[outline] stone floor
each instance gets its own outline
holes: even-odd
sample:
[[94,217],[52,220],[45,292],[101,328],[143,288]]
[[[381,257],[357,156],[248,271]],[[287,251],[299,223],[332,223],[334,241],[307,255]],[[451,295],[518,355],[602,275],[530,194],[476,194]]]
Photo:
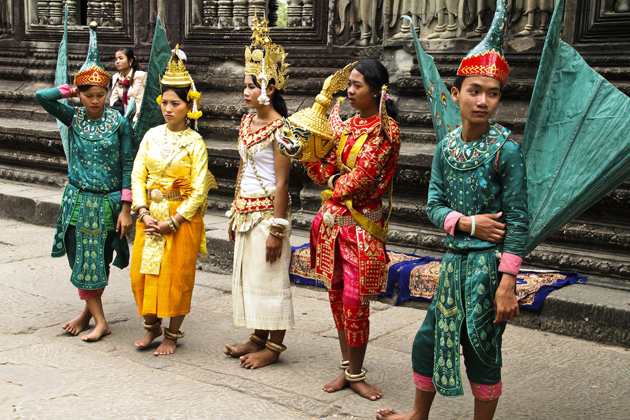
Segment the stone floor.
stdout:
[[[426,312],[409,307],[392,307],[380,302],[373,304],[371,339],[366,359],[369,381],[382,388],[383,398],[377,402],[366,401],[347,389],[330,395],[321,390],[322,385],[339,374],[339,354],[326,294],[321,290],[293,287],[296,328],[288,333],[285,342],[289,348],[278,365],[248,371],[222,353],[225,343],[243,343],[251,331],[233,326],[231,315],[230,277],[198,271],[192,311],[183,325],[186,335],[174,356],[153,357],[152,351],[137,351],[132,342],[143,334],[130,288],[128,270],[114,269],[103,299],[112,334],[95,343],[86,343],[62,331],[60,324],[76,315],[82,307],[74,287],[68,282],[69,270],[66,260],[48,257],[53,229],[3,219],[0,239],[0,418],[19,419],[95,418],[248,419],[372,419],[377,408],[410,409],[413,400],[410,355],[413,338]],[[627,419],[630,411],[630,350],[509,325],[504,336],[504,393],[497,412],[496,419]],[[465,386],[466,396],[456,399],[435,398],[432,419],[472,419],[472,396]]]

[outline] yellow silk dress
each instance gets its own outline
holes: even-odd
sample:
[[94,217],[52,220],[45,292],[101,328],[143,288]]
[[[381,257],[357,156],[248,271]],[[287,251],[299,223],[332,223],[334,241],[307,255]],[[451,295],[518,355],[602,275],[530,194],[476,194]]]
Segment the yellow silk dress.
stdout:
[[147,235],[143,232],[145,225],[137,220],[131,267],[131,283],[139,315],[156,315],[160,317],[173,317],[189,313],[195,276],[197,253],[206,253],[205,231],[203,218],[207,205],[207,194],[210,187],[216,187],[216,183],[208,168],[207,149],[201,136],[190,128],[180,132],[169,131],[165,124],[149,130],[142,140],[134,164],[132,176],[133,209],[148,208],[152,216],[159,221],[164,221],[178,213],[186,219],[176,232],[170,232],[162,237]]

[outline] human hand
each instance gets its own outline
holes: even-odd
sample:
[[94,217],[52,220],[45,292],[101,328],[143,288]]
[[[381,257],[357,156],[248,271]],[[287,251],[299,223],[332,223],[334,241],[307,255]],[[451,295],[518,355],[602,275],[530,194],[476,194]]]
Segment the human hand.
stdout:
[[228,233],[229,239],[232,244],[235,244],[235,232],[233,229],[231,224],[229,224],[228,227]]
[[520,315],[520,311],[515,293],[516,277],[507,273],[503,273],[502,279],[494,299],[494,309],[497,316],[494,322],[496,324],[505,321],[512,320]]
[[159,222],[151,216],[145,216],[143,219],[145,226],[144,232],[149,235],[158,236],[163,236],[171,232],[171,230],[167,222]]
[[506,232],[506,224],[496,220],[502,216],[502,212],[491,214],[481,214],[475,216],[476,227],[474,236],[485,241],[496,243],[500,243],[504,240]]
[[272,264],[281,257],[282,249],[282,239],[276,237],[271,234],[269,234],[266,244],[266,261],[271,264]]
[[122,211],[117,219],[116,232],[120,232],[120,239],[130,232],[132,226],[132,222],[130,213]]

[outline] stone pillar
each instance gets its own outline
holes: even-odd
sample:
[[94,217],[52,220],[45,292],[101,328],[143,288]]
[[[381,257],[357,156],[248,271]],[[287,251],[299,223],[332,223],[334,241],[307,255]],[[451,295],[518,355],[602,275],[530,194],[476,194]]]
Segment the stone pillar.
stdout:
[[40,0],[37,2],[38,24],[41,25],[48,25],[49,23],[49,0]]
[[101,3],[101,12],[102,26],[113,26],[115,18],[114,13],[115,9],[114,4],[112,0],[103,0]]
[[203,4],[204,6],[203,12],[204,18],[203,22],[205,26],[215,27],[218,23],[218,2],[215,0],[204,0]]
[[218,28],[232,28],[233,26],[232,12],[233,6],[233,0],[218,0]]
[[0,3],[0,21],[1,25],[0,32],[0,38],[6,38],[10,37],[14,34],[13,27],[13,0],[6,0],[1,2]]
[[248,28],[248,12],[249,0],[233,0],[233,25],[235,29],[242,28]]
[[313,27],[314,23],[314,13],[313,0],[303,0],[302,17],[302,27]]
[[114,24],[118,27],[122,27],[123,25],[122,1],[123,0],[115,0],[114,5],[114,16],[115,20]]
[[278,2],[277,0],[270,0],[268,6],[268,12],[269,10],[268,19],[269,23],[268,25],[269,27],[273,27],[277,26],[277,22],[279,17]]
[[65,0],[64,4],[68,6],[68,25],[77,25],[77,4],[75,0]]
[[63,0],[51,0],[49,4],[49,8],[50,24],[53,25],[61,25],[63,21],[64,17],[64,13]]
[[288,0],[287,5],[287,27],[298,27],[302,25],[302,0]]
[[251,27],[255,13],[259,19],[266,15],[267,11],[266,2],[265,0],[249,0],[249,9],[248,26]]
[[87,2],[87,22],[88,26],[93,20],[100,24],[101,22],[101,0],[93,0]]

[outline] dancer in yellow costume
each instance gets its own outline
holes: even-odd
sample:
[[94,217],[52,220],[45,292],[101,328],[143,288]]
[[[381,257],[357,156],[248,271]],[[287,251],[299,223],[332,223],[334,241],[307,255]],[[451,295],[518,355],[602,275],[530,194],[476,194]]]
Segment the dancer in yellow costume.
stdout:
[[180,331],[185,315],[189,313],[195,276],[197,253],[206,253],[203,216],[207,207],[207,192],[210,187],[216,187],[216,183],[208,169],[207,149],[201,136],[188,126],[187,119],[195,120],[201,116],[198,106],[200,95],[196,90],[194,82],[181,61],[175,59],[175,51],[171,57],[164,77],[161,81],[162,93],[157,99],[167,123],[149,130],[144,136],[134,163],[132,175],[133,209],[139,214],[132,257],[131,274],[132,287],[139,314],[144,317],[143,326],[147,331],[145,336],[134,344],[140,348],[145,348],[162,334],[161,324],[162,318],[171,317],[169,327],[163,328],[165,338],[154,354],[158,356],[175,352],[177,340],[184,337],[184,333]]

